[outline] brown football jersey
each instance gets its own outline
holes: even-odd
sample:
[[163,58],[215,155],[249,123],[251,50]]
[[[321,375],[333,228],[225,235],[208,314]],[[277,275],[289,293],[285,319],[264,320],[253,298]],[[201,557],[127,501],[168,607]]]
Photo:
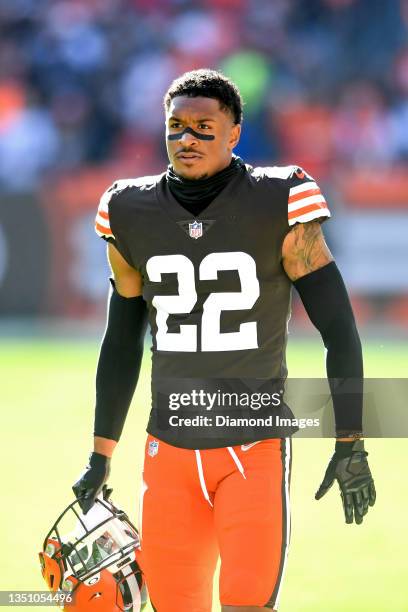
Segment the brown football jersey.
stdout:
[[[155,386],[161,379],[285,379],[287,374],[285,356],[288,322],[290,314],[291,283],[282,266],[282,243],[292,224],[330,217],[326,202],[313,178],[296,166],[255,168],[246,165],[196,219],[180,205],[170,192],[165,174],[115,182],[102,196],[96,220],[96,232],[104,238],[112,240],[126,261],[141,273],[143,280],[143,296],[148,306],[152,338],[152,413],[148,428],[150,433],[177,445],[196,448],[215,445],[179,439],[181,434],[164,434],[155,428],[154,410],[158,407]],[[218,446],[239,443],[235,434],[230,440],[227,435]]]

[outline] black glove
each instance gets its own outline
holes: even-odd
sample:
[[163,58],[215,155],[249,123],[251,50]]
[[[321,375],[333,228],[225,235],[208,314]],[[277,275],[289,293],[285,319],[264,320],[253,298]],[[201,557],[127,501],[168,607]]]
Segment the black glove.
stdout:
[[75,495],[78,500],[83,513],[86,514],[94,504],[97,496],[98,496],[110,474],[110,458],[104,455],[94,452],[92,452],[89,458],[89,463],[77,482],[73,485],[72,489]]
[[330,461],[323,480],[315,496],[317,500],[321,499],[331,487],[336,478],[340,488],[346,523],[353,523],[353,511],[356,524],[361,524],[364,516],[368,511],[368,507],[374,505],[376,498],[376,493],[373,479],[366,458],[368,454],[364,449],[364,443],[361,439],[354,442],[337,441],[334,454]]

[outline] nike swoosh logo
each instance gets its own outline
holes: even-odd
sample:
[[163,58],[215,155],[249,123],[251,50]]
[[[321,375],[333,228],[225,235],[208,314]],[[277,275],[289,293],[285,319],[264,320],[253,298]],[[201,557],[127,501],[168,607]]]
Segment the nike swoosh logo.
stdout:
[[262,441],[255,441],[255,442],[247,444],[243,444],[241,445],[241,449],[242,451],[246,451],[253,447],[255,445],[261,442]]

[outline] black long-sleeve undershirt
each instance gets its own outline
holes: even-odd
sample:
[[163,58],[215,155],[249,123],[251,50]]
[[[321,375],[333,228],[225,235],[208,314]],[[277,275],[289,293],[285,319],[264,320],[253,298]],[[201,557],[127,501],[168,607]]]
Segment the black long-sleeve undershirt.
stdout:
[[326,369],[333,400],[336,426],[336,436],[341,437],[348,437],[362,432],[363,376],[363,361],[361,344],[348,294],[344,282],[335,262],[331,262],[325,266],[295,281],[294,285],[299,294],[311,321],[320,333],[327,351],[326,362]]
[[116,290],[112,280],[112,290],[109,301],[109,309],[106,329],[101,346],[96,375],[96,399],[94,429],[94,435],[118,441],[122,432],[128,411],[138,380],[143,353],[143,343],[147,325],[147,306],[142,297],[124,298]]

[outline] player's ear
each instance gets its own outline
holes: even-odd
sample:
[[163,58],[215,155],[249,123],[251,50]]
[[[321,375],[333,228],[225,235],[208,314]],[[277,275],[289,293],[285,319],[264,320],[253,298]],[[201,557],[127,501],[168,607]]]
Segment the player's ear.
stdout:
[[241,125],[239,124],[234,124],[231,129],[230,137],[230,141],[229,143],[231,147],[231,151],[238,143],[240,138],[241,130]]

